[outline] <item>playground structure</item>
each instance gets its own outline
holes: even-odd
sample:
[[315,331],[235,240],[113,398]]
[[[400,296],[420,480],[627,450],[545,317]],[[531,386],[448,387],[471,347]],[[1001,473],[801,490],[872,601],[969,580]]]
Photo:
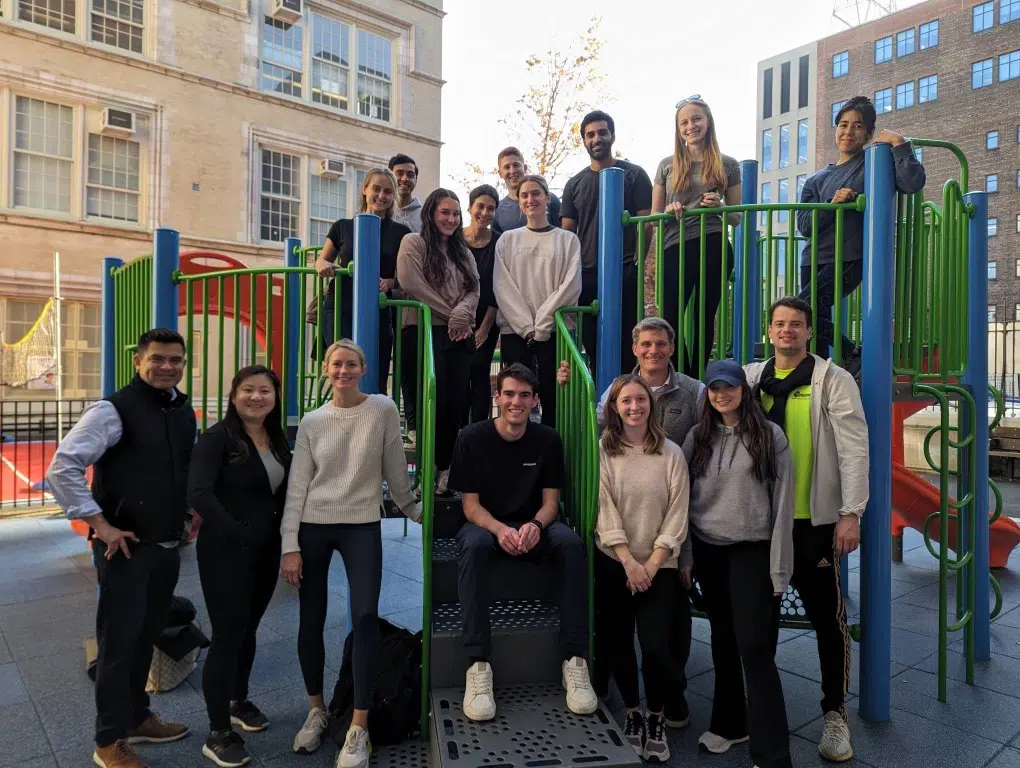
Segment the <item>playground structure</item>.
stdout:
[[[770,224],[774,213],[809,211],[815,229],[823,212],[834,216],[838,242],[845,212],[855,210],[864,215],[864,284],[845,300],[837,277],[833,357],[839,361],[841,330],[865,346],[862,393],[870,429],[870,500],[864,523],[861,561],[860,710],[865,721],[888,721],[893,536],[907,526],[923,531],[927,548],[940,562],[939,696],[944,701],[948,633],[962,630],[970,683],[975,660],[989,659],[994,579],[988,571],[993,534],[998,565],[1020,538],[995,502],[989,518],[988,470],[987,375],[985,192],[967,192],[966,158],[946,142],[913,140],[919,145],[956,152],[961,162],[960,179],[946,182],[940,205],[917,196],[896,198],[890,148],[880,145],[867,149],[865,194],[851,204],[757,204],[757,163],[742,163],[743,199],[739,205],[687,213],[690,219],[718,213],[741,213],[741,224],[723,238],[723,259],[733,259],[733,280],[725,269],[713,357],[729,356],[746,363],[759,351],[769,355],[764,311],[781,281],[798,275],[800,236],[788,234],[780,271]],[[107,258],[103,272],[103,393],[110,393],[131,379],[131,349],[140,332],[151,326],[179,327],[186,335],[189,363],[183,386],[191,394],[203,428],[221,416],[232,371],[255,360],[269,361],[284,381],[284,419],[289,427],[323,401],[321,321],[326,285],[305,262],[310,249],[288,238],[282,267],[249,269],[217,253],[180,253],[178,233],[163,228],[154,234],[154,253],[126,264]],[[558,623],[543,605],[547,596],[540,574],[515,571],[498,580],[493,626],[497,695],[516,697],[497,733],[466,722],[458,710],[463,671],[452,537],[461,515],[459,501],[423,493],[423,645],[422,734],[431,734],[434,765],[455,764],[474,737],[488,750],[507,741],[501,729],[526,735],[555,714],[578,743],[591,743],[595,762],[636,765],[633,754],[619,749],[617,729],[603,707],[593,721],[568,716],[557,699],[558,670],[548,657]],[[630,320],[621,317],[623,227],[637,226],[639,274],[643,274],[647,224],[655,231],[657,267],[662,267],[664,214],[634,218],[623,212],[622,171],[608,168],[600,178],[599,298],[592,306],[565,308],[557,313],[557,346],[574,375],[559,392],[558,423],[568,462],[562,509],[592,555],[598,502],[596,398],[619,372],[620,333],[629,332]],[[411,463],[420,489],[432,488],[435,388],[429,309],[417,302],[388,300],[378,293],[379,223],[372,215],[356,217],[354,262],[335,279],[353,281],[353,335],[366,353],[370,372],[378,365],[378,308],[389,306],[419,314],[417,383],[418,452]],[[929,433],[925,453],[940,481],[937,488],[902,467],[902,421],[912,412],[934,403],[940,408],[941,424]],[[598,369],[591,373],[578,341],[582,322],[599,323]],[[679,297],[678,343],[694,348],[691,311]],[[522,735],[533,746],[526,759],[540,759],[553,745]],[[707,259],[703,235],[697,289],[704,296]],[[304,320],[308,299],[315,299],[319,324],[310,330]],[[400,353],[394,355],[392,394],[400,401]],[[666,287],[658,268],[654,303],[661,313]],[[950,451],[957,452],[956,494],[951,498]],[[956,581],[955,619],[950,616],[947,593],[951,578]],[[957,426],[950,426],[950,400],[959,402]],[[802,626],[789,595],[787,620]],[[495,762],[518,764],[512,748]],[[563,316],[574,313],[577,330],[569,333]],[[335,328],[339,328],[341,290],[336,290]],[[638,313],[644,312],[643,281],[639,281]],[[374,391],[375,376],[363,378],[364,391]],[[762,213],[768,216],[764,234],[755,228]],[[595,608],[589,577],[589,616]],[[936,436],[940,450],[933,456],[929,446]],[[202,343],[196,361],[196,332]],[[515,657],[539,659],[526,665]]]

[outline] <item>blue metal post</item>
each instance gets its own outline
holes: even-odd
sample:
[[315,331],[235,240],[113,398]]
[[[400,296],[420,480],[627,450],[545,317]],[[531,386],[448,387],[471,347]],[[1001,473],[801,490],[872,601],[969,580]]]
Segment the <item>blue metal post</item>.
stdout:
[[379,320],[380,240],[381,220],[373,214],[359,214],[354,219],[353,334],[355,342],[359,344],[365,353],[368,373],[361,380],[361,388],[365,393],[374,394],[378,387],[377,369],[379,365]]
[[[735,271],[733,325],[733,358],[742,364],[749,362],[753,355],[756,329],[755,321],[760,315],[754,312],[754,305],[761,302],[757,299],[761,291],[760,266],[757,257],[757,233],[754,213],[744,213],[734,235],[734,249]],[[757,203],[757,178],[758,164],[756,160],[741,161],[741,206]],[[751,254],[747,261],[747,273],[744,269],[744,229],[750,229],[749,240]],[[745,303],[747,308],[747,333],[742,335]]]
[[860,715],[866,722],[888,722],[890,714],[891,612],[891,519],[892,497],[891,471],[892,463],[892,338],[894,295],[895,189],[892,153],[890,145],[880,144],[867,148],[865,158],[865,193],[867,197],[863,236],[863,340],[869,354],[863,358],[862,395],[864,409],[868,416],[870,461],[869,498],[863,525],[861,563],[861,615],[862,625],[861,664],[859,672]]
[[595,373],[596,391],[600,393],[606,390],[621,371],[621,358],[623,258],[624,171],[619,166],[601,170],[599,181],[599,240],[597,293],[599,305],[597,320],[597,369]]
[[113,257],[104,257],[102,269],[101,297],[102,334],[101,339],[101,393],[103,397],[107,397],[116,391],[116,314],[115,285],[112,271],[123,266],[123,260]]
[[[967,364],[963,382],[972,394],[976,405],[973,421],[975,425],[971,450],[975,451],[975,474],[970,480],[970,489],[974,495],[975,523],[974,577],[975,581],[975,599],[973,607],[974,635],[974,658],[978,660],[990,660],[989,528],[988,519],[988,482],[989,472],[987,447],[989,443],[987,414],[988,388],[988,327],[986,309],[988,302],[987,266],[988,256],[987,227],[988,215],[987,192],[969,192],[964,198],[964,203],[974,207],[969,223],[969,280],[970,284],[968,330]],[[966,440],[970,419],[964,420],[964,409],[961,409],[960,418],[964,426],[960,434],[960,440]]]
[[[285,279],[285,295],[287,302],[287,314],[290,324],[285,328],[287,357],[284,363],[287,393],[285,406],[288,422],[295,420],[299,412],[299,397],[302,385],[299,373],[299,344],[300,334],[304,332],[304,309],[301,305],[300,292],[301,274],[288,274]],[[303,266],[298,251],[302,244],[298,238],[290,237],[285,240],[285,267],[294,268]]]
[[179,310],[179,286],[173,282],[173,274],[179,268],[180,236],[176,230],[165,228],[159,228],[154,231],[153,246],[152,327],[177,330]]

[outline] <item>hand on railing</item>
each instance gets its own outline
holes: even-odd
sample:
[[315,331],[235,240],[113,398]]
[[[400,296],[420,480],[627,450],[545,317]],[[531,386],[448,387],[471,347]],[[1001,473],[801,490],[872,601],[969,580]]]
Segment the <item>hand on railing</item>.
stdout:
[[393,288],[395,284],[395,279],[391,278],[380,278],[379,285],[379,291],[382,293],[389,293]]
[[716,192],[706,192],[693,207],[715,208],[724,206],[723,198]]
[[560,364],[556,375],[557,385],[564,386],[570,382],[571,378],[571,373],[568,361],[564,360]]
[[839,188],[834,194],[830,202],[834,204],[850,202],[856,199],[857,195],[857,192],[850,188]]
[[683,218],[685,207],[682,203],[674,202],[665,207],[664,213],[673,213],[678,220]]
[[314,263],[314,268],[319,276],[323,278],[332,278],[337,268],[335,263],[321,257],[318,257]]
[[880,144],[882,143],[889,144],[894,147],[898,146],[906,141],[905,137],[901,135],[888,130],[882,130],[873,140],[873,144]]

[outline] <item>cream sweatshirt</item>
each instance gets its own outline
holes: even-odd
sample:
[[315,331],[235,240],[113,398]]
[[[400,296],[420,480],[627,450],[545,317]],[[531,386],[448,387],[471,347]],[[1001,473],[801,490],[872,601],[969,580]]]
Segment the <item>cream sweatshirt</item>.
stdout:
[[607,555],[618,560],[613,546],[625,543],[637,561],[644,563],[659,546],[670,552],[662,568],[676,568],[680,551],[688,530],[689,479],[686,460],[680,447],[667,439],[660,454],[645,454],[642,447],[626,446],[623,455],[609,456],[600,444],[600,492],[596,536],[597,546]]
[[[396,274],[402,294],[413,300],[421,301],[431,309],[433,326],[447,326],[455,332],[473,330],[476,310],[479,299],[479,282],[475,258],[467,251],[465,256],[469,268],[475,274],[475,286],[473,291],[466,291],[463,286],[463,278],[452,262],[446,259],[446,279],[439,285],[432,284],[426,277],[423,268],[426,251],[426,241],[419,234],[413,233],[404,236],[398,250]],[[403,326],[417,326],[417,311],[402,311]]]
[[493,273],[493,288],[499,311],[497,317],[501,333],[518,335],[524,338],[531,336],[538,342],[549,341],[555,328],[554,312],[561,307],[576,305],[581,293],[581,256],[580,241],[573,232],[557,228],[539,233],[525,227],[504,232],[496,243]]

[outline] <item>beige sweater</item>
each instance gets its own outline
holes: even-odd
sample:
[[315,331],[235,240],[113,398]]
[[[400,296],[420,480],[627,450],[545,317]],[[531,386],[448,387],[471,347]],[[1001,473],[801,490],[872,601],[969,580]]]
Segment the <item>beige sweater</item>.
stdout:
[[[493,288],[499,310],[497,320],[502,334],[515,334],[523,338],[533,337],[538,342],[549,341],[555,328],[554,312],[561,307],[576,305],[581,293],[581,253],[579,238],[572,232],[558,228],[539,233],[523,227],[502,233],[496,244],[493,268]],[[573,318],[568,318],[568,326],[572,328]]]
[[613,546],[626,543],[635,559],[643,564],[657,547],[669,550],[669,557],[661,567],[676,568],[681,546],[688,535],[689,478],[686,460],[680,447],[667,439],[661,455],[645,454],[642,448],[627,446],[623,455],[610,456],[600,447],[600,493],[596,535],[597,546],[607,555],[618,560]]
[[[479,299],[479,285],[477,269],[474,258],[468,253],[465,260],[475,277],[474,291],[465,291],[461,274],[447,258],[446,280],[440,285],[432,285],[425,276],[423,267],[426,250],[425,240],[418,234],[412,233],[404,236],[399,247],[397,259],[397,281],[405,297],[425,303],[431,309],[433,326],[447,326],[455,332],[473,329],[476,310]],[[417,311],[403,311],[403,326],[417,326]]]

